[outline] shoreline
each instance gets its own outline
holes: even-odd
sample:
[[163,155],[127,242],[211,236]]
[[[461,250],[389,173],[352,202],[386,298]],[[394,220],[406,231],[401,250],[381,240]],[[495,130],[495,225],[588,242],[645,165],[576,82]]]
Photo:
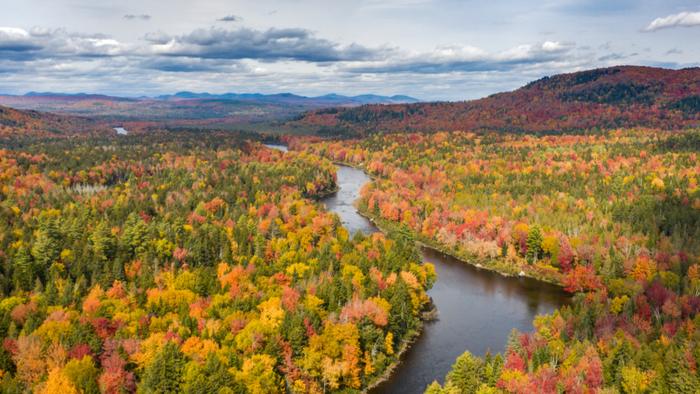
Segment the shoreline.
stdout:
[[[518,271],[521,267],[515,268],[510,272],[488,264],[485,264],[463,255],[432,240],[426,240],[411,231],[411,234],[416,238],[415,243],[420,247],[435,251],[451,257],[464,264],[470,265],[478,269],[482,269],[499,274],[504,277],[510,277],[515,278],[520,277],[524,277],[545,283],[557,286],[563,289],[564,287],[560,282],[544,277],[536,276],[529,272],[522,270]],[[375,218],[371,215],[363,211],[358,209],[359,214],[369,220],[384,233],[388,232],[393,230],[385,227],[393,227],[397,225],[381,218]],[[496,258],[491,260],[500,261]]]
[[[470,265],[478,269],[484,269],[498,274],[504,277],[524,277],[563,288],[560,282],[546,278],[537,276],[523,270],[517,272],[519,268],[514,267],[510,272],[487,264],[483,264],[459,253],[433,240],[425,239],[411,230],[411,234],[414,236],[416,246],[432,250],[449,256],[464,264]],[[400,347],[396,353],[396,360],[387,366],[384,372],[369,383],[361,392],[365,394],[370,392],[390,379],[395,370],[401,365],[405,354],[422,333],[425,323],[436,319],[438,312],[431,299],[430,309],[422,312],[419,318],[419,326],[402,341]],[[356,206],[357,201],[353,201],[353,205],[358,214],[369,221],[384,235],[396,230],[397,224],[380,218],[377,218]],[[378,178],[368,173],[364,167],[344,162],[332,161],[334,165],[348,167],[363,171],[372,181],[376,181]],[[324,195],[326,197],[338,191],[340,187],[336,185],[335,191]],[[500,260],[496,258],[490,260]]]
[[[445,246],[434,240],[424,238],[410,230],[415,239],[416,244],[421,247],[427,248],[454,258],[462,263],[467,264],[479,269],[483,269],[497,273],[505,277],[525,277],[545,283],[564,288],[560,280],[539,276],[525,270],[521,267],[512,267],[513,270],[503,269],[507,267],[495,267],[488,263],[472,256],[464,255],[453,249]],[[369,220],[374,225],[383,233],[394,230],[397,224],[380,218],[376,218],[371,214],[364,210],[355,207],[358,214]],[[349,167],[363,171],[368,177],[374,181],[379,178],[371,174],[362,166],[344,162],[331,161],[336,165]],[[492,261],[502,261],[502,258],[486,259]]]

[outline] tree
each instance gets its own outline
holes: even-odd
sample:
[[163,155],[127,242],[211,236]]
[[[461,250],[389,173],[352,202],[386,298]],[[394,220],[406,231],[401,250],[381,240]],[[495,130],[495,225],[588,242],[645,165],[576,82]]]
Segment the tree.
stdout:
[[71,381],[63,372],[60,368],[55,368],[50,371],[46,384],[43,389],[40,393],[43,394],[79,394],[80,392]]
[[137,214],[132,212],[128,217],[124,225],[122,240],[128,251],[130,257],[140,256],[142,254],[146,251],[148,228],[146,224]]
[[689,368],[687,360],[684,355],[684,349],[680,348],[672,348],[667,352],[665,365],[667,369],[665,378],[669,392],[678,393],[697,393],[697,390],[700,385],[700,381],[694,372]]
[[210,352],[204,364],[193,362],[188,363],[185,369],[183,379],[182,392],[188,394],[198,394],[217,393],[224,388],[230,388],[237,392],[242,392],[246,389],[238,382],[234,378],[220,358],[216,353]]
[[244,383],[249,393],[254,394],[276,394],[282,392],[281,380],[274,369],[276,362],[271,356],[264,354],[257,354],[244,360],[241,370],[236,372],[237,378]]
[[60,246],[57,231],[48,225],[43,225],[38,229],[32,248],[31,253],[36,263],[41,267],[45,269],[49,267],[53,262],[57,260],[60,254]]
[[601,279],[596,275],[593,267],[584,265],[579,265],[567,272],[563,280],[563,284],[568,292],[576,292],[591,291],[599,289],[602,287]]
[[34,277],[32,261],[32,257],[26,247],[22,247],[16,252],[12,261],[13,273],[13,280],[17,289],[26,290],[30,290],[33,283],[32,277]]
[[63,374],[68,377],[75,387],[83,394],[95,394],[99,393],[99,386],[97,382],[99,371],[95,366],[91,356],[86,355],[80,359],[72,359],[66,364],[63,370]]
[[46,364],[42,354],[42,344],[40,338],[33,336],[21,336],[17,341],[17,349],[13,356],[13,359],[17,368],[17,377],[21,380],[29,385],[36,383],[45,372]]
[[527,251],[526,256],[529,263],[531,264],[540,258],[542,254],[542,242],[543,238],[539,226],[532,226],[529,230],[527,238]]
[[457,358],[450,371],[447,375],[446,380],[460,389],[462,394],[474,394],[482,383],[482,378],[483,360],[476,357],[467,351]]
[[185,357],[177,345],[173,341],[168,341],[160,350],[153,359],[146,367],[143,374],[143,379],[138,388],[138,393],[151,393],[155,394],[178,393],[181,391],[181,387],[185,363]]
[[111,259],[115,251],[116,242],[106,221],[101,221],[96,227],[90,237],[91,246],[95,257],[101,262],[105,262]]

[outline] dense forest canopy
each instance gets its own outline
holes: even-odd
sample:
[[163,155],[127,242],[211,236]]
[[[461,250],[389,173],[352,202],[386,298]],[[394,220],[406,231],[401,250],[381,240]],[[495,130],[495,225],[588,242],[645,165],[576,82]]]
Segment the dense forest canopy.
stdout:
[[674,133],[645,130],[616,130],[611,132],[539,137],[508,134],[445,133],[376,135],[365,139],[330,142],[312,139],[292,141],[294,148],[365,168],[376,180],[363,189],[359,209],[386,228],[405,230],[422,242],[483,267],[505,273],[528,276],[557,283],[576,295],[573,305],[534,320],[534,333],[514,333],[504,354],[481,359],[466,353],[456,361],[443,386],[436,383],[429,387],[428,393],[620,392],[629,393],[656,392],[696,393],[700,386],[698,363],[700,356],[700,243],[699,132]]
[[420,264],[413,241],[404,236],[348,234],[336,216],[325,211],[314,199],[336,189],[334,166],[326,159],[303,152],[282,154],[236,134],[179,133],[86,140],[52,140],[20,145],[0,151],[0,290],[4,296],[0,304],[0,391],[7,393],[40,392],[49,393],[200,392],[243,393],[358,391],[378,380],[395,361],[402,344],[418,332],[420,314],[429,302],[426,292],[436,278],[430,265]]
[[700,67],[677,70],[634,66],[618,66],[542,78],[512,92],[499,93],[481,99],[462,102],[432,102],[397,105],[369,105],[353,108],[334,108],[311,111],[288,125],[290,130],[311,129],[322,135],[359,136],[375,132],[424,131],[453,131],[480,130],[514,132],[543,132],[556,133],[596,129],[612,129],[622,127],[657,127],[669,130],[700,126],[700,95]]

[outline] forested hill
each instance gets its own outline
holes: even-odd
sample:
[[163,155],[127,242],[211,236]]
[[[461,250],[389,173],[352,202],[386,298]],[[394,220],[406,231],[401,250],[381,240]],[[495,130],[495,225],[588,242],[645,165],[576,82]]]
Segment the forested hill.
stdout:
[[361,134],[374,131],[476,130],[481,129],[536,132],[638,126],[668,128],[682,128],[700,125],[700,67],[677,70],[634,66],[618,66],[542,78],[512,92],[500,93],[475,101],[423,103],[396,105],[368,105],[355,108],[332,108],[309,112],[288,125],[292,128],[308,128],[324,133],[352,132]]
[[108,128],[98,125],[91,121],[85,118],[66,116],[34,111],[17,110],[8,107],[0,106],[0,138],[29,136],[36,137],[50,137],[67,136],[79,134],[100,134],[109,132]]

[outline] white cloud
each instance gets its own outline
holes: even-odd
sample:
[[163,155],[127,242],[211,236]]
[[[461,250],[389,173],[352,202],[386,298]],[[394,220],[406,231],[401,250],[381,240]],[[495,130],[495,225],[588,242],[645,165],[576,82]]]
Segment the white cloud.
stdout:
[[20,28],[10,27],[0,27],[0,36],[4,39],[20,39],[29,37],[29,33],[25,30]]
[[644,30],[648,32],[654,31],[666,28],[677,27],[689,27],[700,26],[700,12],[681,12],[681,13],[669,15],[667,16],[654,19]]

